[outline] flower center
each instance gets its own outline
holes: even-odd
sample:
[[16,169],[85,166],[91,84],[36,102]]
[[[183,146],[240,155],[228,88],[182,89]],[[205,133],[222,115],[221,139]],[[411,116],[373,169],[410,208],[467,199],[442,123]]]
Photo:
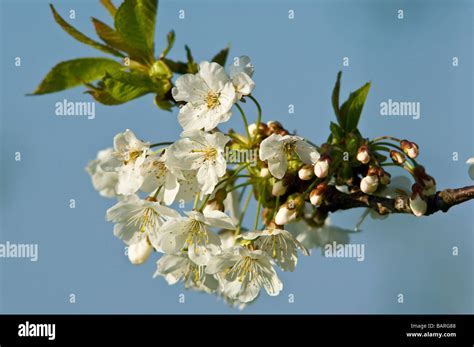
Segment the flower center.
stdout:
[[210,91],[207,95],[205,99],[208,109],[212,109],[220,105],[219,97],[220,95],[221,94]]
[[153,229],[157,227],[159,222],[159,215],[157,211],[151,208],[139,209],[134,215],[129,218],[128,223],[129,225],[132,224],[138,227],[138,230],[143,233],[149,228]]
[[193,150],[190,152],[195,153],[202,153],[202,156],[203,154],[205,160],[214,160],[217,156],[217,149],[213,147],[206,147],[206,148],[198,150]]
[[204,245],[208,243],[208,236],[206,226],[202,223],[197,220],[193,219],[185,226],[185,232],[188,236],[185,242],[185,247],[189,247],[193,244],[200,245]]
[[129,153],[129,159],[125,161],[124,160],[124,165],[126,165],[130,163],[133,163],[142,153],[142,151],[132,151],[130,152]]

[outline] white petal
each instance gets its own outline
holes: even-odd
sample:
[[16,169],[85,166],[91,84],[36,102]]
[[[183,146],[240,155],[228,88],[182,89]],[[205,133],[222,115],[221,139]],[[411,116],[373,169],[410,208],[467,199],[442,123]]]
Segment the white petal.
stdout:
[[216,210],[211,210],[213,211],[208,211],[204,212],[204,215],[206,223],[207,224],[212,227],[231,230],[234,230],[236,227],[234,223],[231,218],[226,214],[220,211]]
[[172,90],[172,94],[173,98],[177,101],[194,102],[202,101],[206,96],[209,90],[209,89],[205,82],[198,75],[190,74],[186,74],[176,79],[176,86]]
[[288,162],[286,156],[276,159],[269,159],[268,162],[268,168],[270,172],[274,177],[278,179],[282,179],[284,176],[288,167]]
[[318,159],[319,159],[320,155],[316,148],[305,141],[297,141],[295,145],[295,150],[297,154],[300,158],[303,163],[310,165],[314,164]]
[[229,79],[223,67],[218,64],[214,62],[210,62],[204,61],[199,64],[199,75],[205,82],[210,89],[216,92],[218,92],[223,88],[225,84]]

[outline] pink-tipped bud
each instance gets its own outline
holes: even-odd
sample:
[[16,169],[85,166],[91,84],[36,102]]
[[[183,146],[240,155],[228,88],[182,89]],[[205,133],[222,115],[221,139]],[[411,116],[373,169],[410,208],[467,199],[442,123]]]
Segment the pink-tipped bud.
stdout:
[[405,162],[406,159],[403,153],[400,152],[395,150],[391,150],[390,152],[390,156],[394,163],[401,165]]
[[417,144],[413,142],[407,140],[404,140],[400,141],[400,146],[405,154],[409,157],[413,159],[417,157],[418,155],[419,149]]
[[312,205],[317,206],[321,205],[322,201],[323,203],[324,195],[325,191],[326,193],[327,188],[327,184],[321,183],[323,184],[319,184],[316,188],[311,191],[310,196],[310,201]]
[[299,169],[298,173],[298,177],[302,180],[307,181],[305,180],[309,180],[314,177],[314,173],[313,168],[311,165],[304,165],[303,167]]
[[370,160],[370,155],[368,149],[369,148],[365,145],[363,145],[359,147],[358,152],[356,157],[358,161],[364,164],[367,164]]
[[319,178],[324,178],[328,175],[329,171],[330,160],[329,156],[325,155],[322,155],[319,159],[314,166],[314,171],[315,175]]

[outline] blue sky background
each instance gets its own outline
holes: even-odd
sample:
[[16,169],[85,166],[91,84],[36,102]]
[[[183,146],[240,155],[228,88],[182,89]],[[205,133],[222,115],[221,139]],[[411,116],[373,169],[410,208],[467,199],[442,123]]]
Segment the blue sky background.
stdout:
[[[421,148],[420,160],[437,180],[439,188],[458,187],[471,184],[464,161],[473,154],[473,4],[469,1],[161,1],[158,15],[156,51],[163,50],[167,31],[174,29],[177,37],[171,58],[185,59],[184,45],[189,44],[197,61],[209,59],[224,46],[231,43],[231,56],[250,55],[256,68],[254,94],[262,103],[265,120],[276,119],[316,143],[327,138],[329,123],[334,117],[329,99],[338,69],[343,71],[341,98],[371,79],[372,85],[361,119],[361,132],[368,137],[391,135],[415,140]],[[52,19],[47,1],[1,0],[1,31],[0,93],[1,101],[1,216],[0,242],[39,243],[39,262],[33,263],[26,259],[0,259],[0,313],[238,313],[212,296],[187,291],[180,285],[169,287],[163,279],[152,279],[156,258],[139,267],[129,265],[122,243],[112,235],[112,225],[104,220],[105,210],[115,202],[98,196],[83,168],[99,149],[111,146],[113,135],[127,128],[133,129],[139,137],[154,142],[173,140],[181,133],[175,114],[157,110],[150,95],[115,108],[96,104],[96,119],[57,117],[54,106],[57,101],[91,101],[82,87],[41,97],[28,97],[52,66],[60,61],[81,57],[103,56],[99,52],[77,42],[62,31]],[[301,258],[295,273],[278,273],[285,284],[279,297],[269,297],[264,293],[244,313],[473,313],[473,202],[427,218],[395,215],[384,221],[367,220],[361,233],[350,236],[353,242],[365,244],[365,260],[324,258],[317,250],[311,257]],[[110,23],[107,12],[95,1],[53,1],[62,16],[72,9],[76,10],[76,19],[70,22],[92,37],[91,15]],[[379,103],[388,99],[421,102],[421,119],[379,116]],[[354,211],[334,214],[331,220],[338,225],[352,229],[363,210]],[[234,117],[228,125],[241,130],[240,118]],[[397,9],[404,9],[405,20],[397,20]],[[186,304],[178,304],[179,293],[186,293]],[[186,10],[186,20],[177,19],[180,8]],[[14,57],[22,57],[22,67],[14,67]],[[397,293],[404,293],[405,303],[397,304]],[[288,20],[288,9],[295,10],[295,20]],[[295,104],[295,114],[288,115],[288,104]],[[350,67],[342,67],[342,58],[350,58]],[[22,154],[22,162],[13,161],[17,150]],[[76,294],[76,304],[68,303],[70,293]],[[459,57],[459,67],[452,67],[453,56]],[[70,198],[76,199],[76,209],[69,209]],[[452,152],[459,152],[459,161],[452,161]],[[288,294],[295,294],[295,303],[288,303]],[[452,256],[453,246],[459,247],[459,256]]]

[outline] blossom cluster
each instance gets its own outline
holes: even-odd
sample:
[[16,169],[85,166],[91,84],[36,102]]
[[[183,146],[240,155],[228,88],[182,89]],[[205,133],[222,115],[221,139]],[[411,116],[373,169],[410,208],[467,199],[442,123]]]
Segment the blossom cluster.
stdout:
[[[284,271],[294,271],[298,257],[298,251],[308,256],[308,250],[291,233],[276,225],[266,227],[261,230],[243,231],[234,187],[237,172],[249,167],[244,163],[230,170],[224,156],[226,146],[238,146],[238,138],[225,135],[216,128],[231,118],[233,106],[254,89],[253,68],[248,57],[242,56],[232,64],[228,73],[217,63],[205,61],[199,64],[199,71],[195,74],[186,74],[178,78],[172,91],[173,98],[180,104],[178,120],[183,129],[180,139],[171,143],[152,144],[139,140],[130,129],[114,136],[113,147],[100,151],[96,159],[90,162],[87,168],[95,188],[104,197],[115,198],[119,201],[106,212],[106,219],[114,223],[113,233],[128,246],[128,257],[132,264],[143,264],[154,251],[163,254],[158,261],[155,276],[163,276],[169,284],[184,282],[186,287],[219,295],[229,302],[240,306],[255,300],[262,288],[270,295],[278,295],[283,286],[275,270],[276,265]],[[297,136],[273,134],[260,144],[260,159],[267,162],[271,175],[282,179],[287,167],[286,153],[294,149],[305,163],[312,163],[318,158],[317,150]],[[194,208],[190,211],[180,212],[174,207],[180,202],[194,201]],[[254,135],[245,146],[253,145]]]

